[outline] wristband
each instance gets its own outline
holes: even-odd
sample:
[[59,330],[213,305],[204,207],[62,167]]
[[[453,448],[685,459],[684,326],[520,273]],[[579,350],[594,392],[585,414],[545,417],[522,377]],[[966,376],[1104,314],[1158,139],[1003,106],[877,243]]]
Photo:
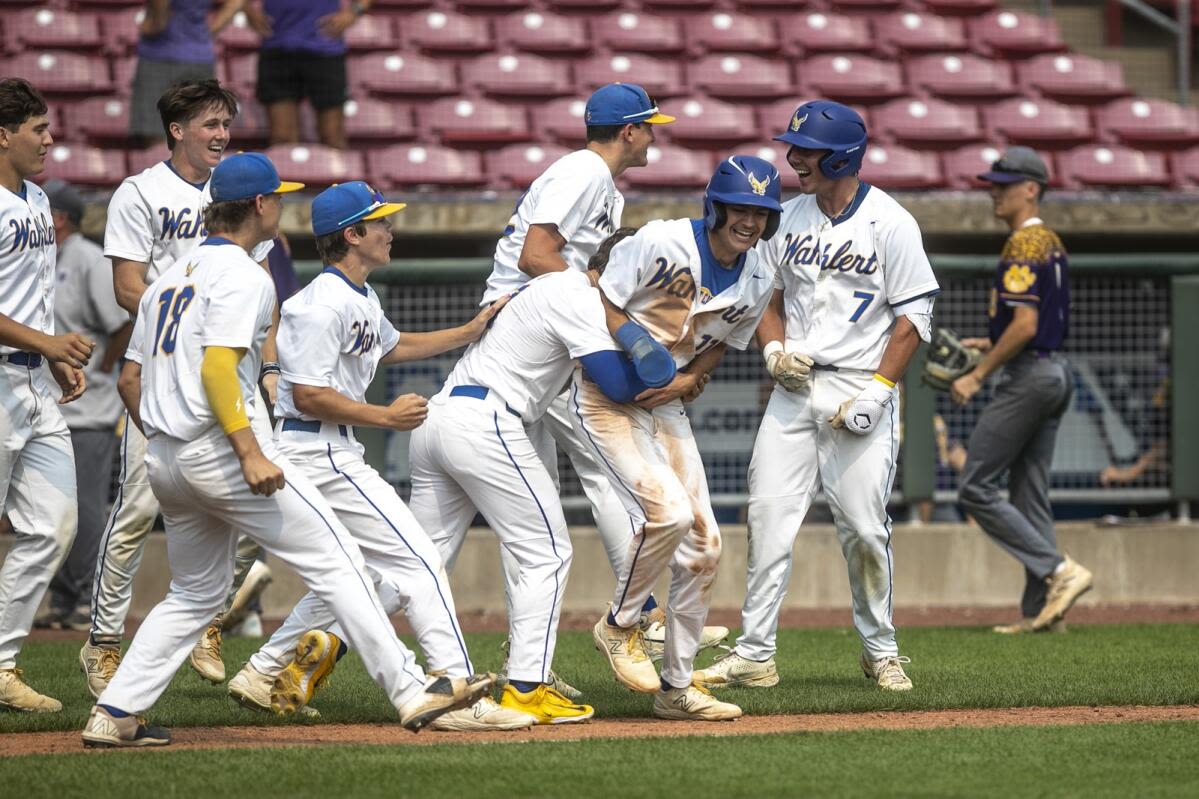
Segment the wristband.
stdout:
[[889,388],[895,388],[895,382],[890,380],[878,373],[874,373],[874,380],[878,381],[883,384]]
[[782,353],[784,348],[782,343],[776,339],[767,343],[763,348],[762,352],[764,359],[768,366],[772,356],[777,353]]
[[281,375],[281,368],[279,363],[275,362],[267,362],[262,364],[258,379],[260,381],[269,374]]

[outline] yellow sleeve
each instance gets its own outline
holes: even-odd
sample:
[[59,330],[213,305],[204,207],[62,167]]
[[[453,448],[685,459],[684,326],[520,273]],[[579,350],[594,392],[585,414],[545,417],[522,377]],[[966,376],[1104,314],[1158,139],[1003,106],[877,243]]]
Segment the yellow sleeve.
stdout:
[[237,374],[237,365],[246,352],[245,348],[234,348],[211,346],[205,348],[201,366],[201,378],[206,397],[225,434],[230,435],[250,426],[245,410]]

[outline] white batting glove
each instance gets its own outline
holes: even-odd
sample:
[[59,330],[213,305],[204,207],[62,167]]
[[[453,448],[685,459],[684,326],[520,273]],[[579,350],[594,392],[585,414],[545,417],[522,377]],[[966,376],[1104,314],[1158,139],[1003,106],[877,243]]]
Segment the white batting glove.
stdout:
[[782,343],[778,341],[771,341],[762,349],[768,371],[772,378],[786,390],[790,392],[797,392],[808,384],[813,360],[807,356],[799,353],[791,353],[785,352]]
[[866,435],[872,431],[895,396],[895,386],[876,374],[870,384],[855,397],[845,400],[834,415],[828,418],[832,427],[836,429],[844,428],[858,435]]

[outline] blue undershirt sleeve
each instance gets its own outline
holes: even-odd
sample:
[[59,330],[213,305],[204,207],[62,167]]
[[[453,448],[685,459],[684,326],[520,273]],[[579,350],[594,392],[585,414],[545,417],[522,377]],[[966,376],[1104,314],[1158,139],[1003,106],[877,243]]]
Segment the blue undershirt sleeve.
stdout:
[[638,376],[632,362],[624,353],[613,350],[605,350],[582,356],[579,361],[587,375],[609,399],[619,403],[631,403],[636,396],[650,388]]

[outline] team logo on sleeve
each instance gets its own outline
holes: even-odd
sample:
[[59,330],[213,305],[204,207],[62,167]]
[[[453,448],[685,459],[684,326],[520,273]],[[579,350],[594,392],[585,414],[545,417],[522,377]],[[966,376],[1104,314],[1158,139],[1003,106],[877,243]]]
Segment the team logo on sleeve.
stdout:
[[1011,293],[1025,293],[1032,287],[1036,279],[1035,273],[1026,265],[1012,264],[1003,275],[1003,283],[1005,290]]
[[764,180],[758,180],[751,171],[747,176],[749,184],[754,194],[760,196],[764,196],[772,180],[768,174]]

